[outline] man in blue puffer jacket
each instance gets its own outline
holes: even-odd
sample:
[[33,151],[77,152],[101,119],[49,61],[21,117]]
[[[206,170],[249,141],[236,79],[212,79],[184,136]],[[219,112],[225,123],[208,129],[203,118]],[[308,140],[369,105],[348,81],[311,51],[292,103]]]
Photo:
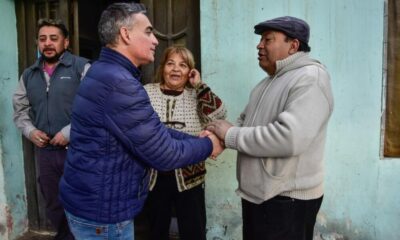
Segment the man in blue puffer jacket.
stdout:
[[154,53],[158,42],[153,33],[152,26],[145,14],[144,5],[132,3],[116,3],[109,6],[102,14],[98,27],[100,38],[104,46],[98,61],[94,63],[87,73],[79,89],[73,105],[71,124],[71,139],[63,177],[60,184],[60,198],[65,208],[72,233],[78,239],[134,239],[133,218],[141,210],[147,196],[149,177],[148,167],[164,171],[178,168],[204,160],[209,156],[217,156],[223,149],[215,135],[210,134],[206,137],[198,138],[166,128],[161,122],[151,106],[149,97],[139,81],[140,73],[138,67],[154,61]]

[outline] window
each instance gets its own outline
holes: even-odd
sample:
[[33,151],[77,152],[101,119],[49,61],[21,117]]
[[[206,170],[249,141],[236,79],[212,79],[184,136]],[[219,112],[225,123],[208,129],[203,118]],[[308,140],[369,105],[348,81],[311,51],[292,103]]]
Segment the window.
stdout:
[[383,153],[384,157],[400,157],[400,2],[396,0],[388,0],[387,14],[388,12],[387,25],[387,67],[386,92],[385,104],[386,103],[384,126],[384,148]]

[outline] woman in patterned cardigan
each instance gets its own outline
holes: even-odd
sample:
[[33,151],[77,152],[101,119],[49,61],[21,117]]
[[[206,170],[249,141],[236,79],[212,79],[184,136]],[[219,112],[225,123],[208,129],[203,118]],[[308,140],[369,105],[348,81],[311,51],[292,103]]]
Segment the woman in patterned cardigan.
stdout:
[[[158,114],[162,122],[171,128],[194,135],[198,135],[205,125],[210,121],[226,118],[226,109],[220,98],[214,94],[208,86],[201,81],[200,74],[196,69],[192,53],[186,48],[182,46],[172,46],[165,50],[156,74],[155,83],[145,85],[153,107]],[[168,240],[171,218],[172,206],[176,211],[180,240],[206,240],[206,219],[204,186],[206,169],[204,161],[197,164],[188,166],[168,172],[158,172],[152,168],[150,184],[150,191],[147,203],[149,214],[151,240]]]

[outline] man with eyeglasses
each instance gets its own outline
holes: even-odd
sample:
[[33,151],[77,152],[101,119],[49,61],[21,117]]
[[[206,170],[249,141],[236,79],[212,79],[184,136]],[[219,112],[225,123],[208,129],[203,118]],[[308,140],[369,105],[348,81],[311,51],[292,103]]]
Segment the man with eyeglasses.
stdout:
[[98,61],[94,62],[82,82],[74,102],[72,113],[71,143],[69,149],[63,177],[60,184],[60,198],[66,211],[71,230],[76,239],[88,240],[93,239],[134,239],[134,228],[133,219],[141,210],[148,194],[149,167],[165,171],[201,161],[211,155],[218,155],[223,149],[217,137],[212,134],[202,138],[191,136],[165,127],[152,108],[148,95],[139,80],[141,74],[138,68],[153,61],[156,47],[158,42],[153,33],[152,25],[146,15],[144,6],[136,3],[114,3],[103,11],[98,26],[99,35],[103,46]]

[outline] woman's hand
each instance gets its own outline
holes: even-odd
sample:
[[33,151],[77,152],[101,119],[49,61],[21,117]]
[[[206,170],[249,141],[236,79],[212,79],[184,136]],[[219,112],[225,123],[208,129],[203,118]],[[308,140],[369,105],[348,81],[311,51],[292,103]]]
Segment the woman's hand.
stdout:
[[194,69],[190,70],[190,71],[188,75],[190,84],[195,88],[198,88],[202,83],[200,73],[197,69]]

